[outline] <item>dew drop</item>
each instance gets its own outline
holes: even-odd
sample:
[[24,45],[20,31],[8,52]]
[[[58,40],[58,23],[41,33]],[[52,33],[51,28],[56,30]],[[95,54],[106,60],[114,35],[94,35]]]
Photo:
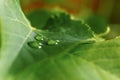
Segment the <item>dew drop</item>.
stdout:
[[37,35],[36,34],[35,39],[39,41],[44,40],[44,37],[41,35]]
[[42,46],[38,46],[39,49],[43,47]]
[[42,48],[42,46],[43,44],[37,41],[31,41],[27,43],[29,44],[28,45],[33,48],[40,48],[38,49]]
[[60,40],[55,40],[58,42],[60,42]]
[[31,41],[27,43],[29,44],[28,45],[33,48],[38,48],[39,44],[37,41]]
[[44,44],[40,43],[38,44],[42,46]]
[[56,45],[61,41],[57,40],[50,40],[46,43],[49,45]]

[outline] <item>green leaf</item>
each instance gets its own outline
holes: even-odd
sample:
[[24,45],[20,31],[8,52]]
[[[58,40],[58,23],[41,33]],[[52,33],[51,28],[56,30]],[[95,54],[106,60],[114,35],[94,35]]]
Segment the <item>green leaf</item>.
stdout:
[[46,22],[51,15],[53,13],[48,12],[50,11],[44,10],[33,10],[33,11],[27,14],[26,15],[30,22],[31,22],[32,26],[36,27],[43,28],[46,23]]
[[[33,28],[28,21],[22,12],[18,0],[0,0],[0,7],[1,31],[0,31],[2,38],[2,44],[0,52],[1,52],[0,65],[0,79],[3,80],[120,80],[119,71],[119,63],[113,60],[116,59],[119,61],[119,48],[120,44],[119,42],[120,38],[111,40],[112,41],[105,41],[99,42],[97,39],[95,44],[95,40],[93,32],[88,25],[85,24],[78,20],[72,20],[68,14],[61,13],[56,16],[56,15],[49,18],[45,26],[41,29],[39,29],[40,27]],[[56,45],[56,41],[58,41],[57,43]]]
[[[86,80],[120,80],[115,76],[111,75],[110,73],[106,72],[102,69],[93,64],[88,62],[83,59],[76,57],[72,55],[64,55],[66,56],[61,56],[57,57],[59,56],[52,58],[47,58],[42,61],[34,63],[36,64],[34,65],[29,66],[26,70],[25,68],[23,72],[22,70],[21,73],[17,75],[13,78],[15,80],[34,80],[32,79],[36,80],[40,80],[38,79],[45,80],[83,80],[81,79]],[[16,70],[18,70],[17,68]],[[24,79],[23,78],[24,76]]]
[[[94,41],[94,34],[93,32],[87,24],[80,22],[82,21],[77,20],[73,20],[69,17],[71,16],[65,13],[58,13],[60,14],[52,15],[53,16],[49,18],[46,25],[43,27],[43,30],[48,30],[47,33],[47,35],[46,36],[51,38],[53,39],[57,39],[61,41],[62,42],[66,41],[67,42],[83,42],[90,41]],[[45,34],[44,32],[43,34]],[[83,34],[84,33],[86,34]],[[50,35],[52,36],[49,36]]]
[[[120,77],[120,72],[119,74],[120,70],[119,71],[120,64],[119,66],[120,53],[119,55],[120,44],[119,42],[120,38],[116,38],[116,39],[108,41],[99,42],[94,44],[95,45],[91,44],[87,44],[82,46],[83,47],[78,46],[75,49],[71,50],[71,52],[72,54],[74,50],[74,54],[78,57],[79,56],[84,59],[95,64],[96,65],[100,67],[108,72],[109,72],[119,77]],[[88,54],[85,54],[86,53]]]
[[0,23],[0,50],[1,52],[1,47],[2,43],[1,40],[2,40],[1,29],[2,31],[1,26],[1,20]]
[[21,7],[19,5],[19,0],[0,0],[0,7],[1,13],[0,11],[1,27],[1,32],[0,32],[2,36],[2,46],[0,51],[1,55],[0,62],[0,76],[2,76],[2,74],[6,73],[9,68],[16,57],[19,53],[19,52],[24,44],[26,40],[29,36],[31,33],[31,26],[23,14],[21,10]]
[[108,26],[108,22],[107,19],[106,19],[101,15],[97,14],[93,14],[95,15],[92,15],[86,20],[87,24],[91,26],[92,30],[96,32],[95,33],[99,34],[102,33],[106,32]]

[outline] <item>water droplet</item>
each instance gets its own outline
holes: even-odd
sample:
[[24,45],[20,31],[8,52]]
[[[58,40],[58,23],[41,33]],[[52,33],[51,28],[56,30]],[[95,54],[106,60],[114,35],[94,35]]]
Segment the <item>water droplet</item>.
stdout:
[[55,40],[58,42],[60,42],[60,40]]
[[44,40],[44,37],[42,35],[38,35],[34,37],[36,38],[35,39],[39,41]]
[[43,47],[42,46],[38,46],[39,49]]
[[42,46],[43,44],[37,41],[32,41],[28,42],[28,45],[33,48],[42,48]]
[[50,40],[46,43],[49,45],[57,45],[59,41],[60,42],[59,40]]
[[40,43],[38,44],[42,46],[44,44]]

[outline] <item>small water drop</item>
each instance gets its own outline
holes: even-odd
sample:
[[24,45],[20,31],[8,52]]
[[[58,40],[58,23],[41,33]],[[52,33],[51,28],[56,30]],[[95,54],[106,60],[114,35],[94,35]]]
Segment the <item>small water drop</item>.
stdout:
[[59,40],[50,40],[46,43],[49,45],[57,45],[59,41],[60,42]]
[[42,46],[38,46],[39,49],[43,47]]
[[27,43],[29,44],[28,45],[33,48],[42,48],[42,45],[44,44],[37,42],[39,41],[31,41]]
[[42,46],[44,44],[40,43],[38,44]]
[[44,40],[44,37],[41,35],[37,35],[36,34],[35,39],[39,41]]
[[58,42],[60,42],[60,40],[55,40]]

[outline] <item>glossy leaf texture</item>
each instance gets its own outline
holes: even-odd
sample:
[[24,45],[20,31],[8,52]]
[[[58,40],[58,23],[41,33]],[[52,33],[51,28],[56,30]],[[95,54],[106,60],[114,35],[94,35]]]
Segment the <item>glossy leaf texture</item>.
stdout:
[[[19,0],[0,0],[0,10],[1,28],[0,33],[2,37],[1,38],[2,43],[0,53],[1,51],[0,64],[0,79],[3,80],[120,80],[119,65],[119,61],[120,55],[119,51],[120,45],[120,41],[119,43],[120,38],[111,40],[109,41],[100,41],[95,37],[94,33],[90,28],[89,26],[82,22],[78,20],[75,20],[71,19],[69,15],[65,13],[61,13],[56,15],[52,15],[47,21],[45,25],[40,29],[40,27],[33,28],[21,10],[19,3]],[[35,42],[33,43],[29,44],[31,43],[29,42]],[[56,43],[57,40],[57,45]]]

